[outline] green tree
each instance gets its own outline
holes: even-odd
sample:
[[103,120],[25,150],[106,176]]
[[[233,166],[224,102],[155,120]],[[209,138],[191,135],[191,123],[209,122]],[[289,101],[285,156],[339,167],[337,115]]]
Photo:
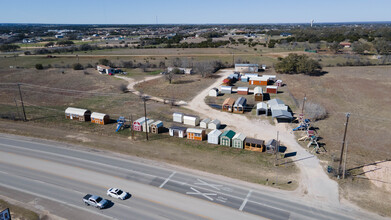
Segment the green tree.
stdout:
[[329,45],[329,49],[334,53],[336,53],[341,49],[343,48],[342,44],[341,46],[339,42],[335,41]]
[[369,51],[371,50],[371,46],[369,44],[360,42],[361,41],[357,41],[352,44],[352,49],[355,53],[359,54],[363,54],[366,52],[364,51]]
[[373,44],[375,49],[378,54],[389,54],[389,53],[391,50],[391,46],[390,42],[383,39],[378,39],[373,42]]
[[49,47],[54,46],[54,42],[49,42],[44,45],[45,47]]
[[275,66],[276,72],[280,73],[295,74],[301,73],[308,74],[312,74],[318,72],[322,70],[322,68],[319,62],[309,58],[307,55],[290,54],[285,58],[281,58],[279,62],[275,64]]
[[111,62],[107,59],[100,59],[99,62],[101,65],[110,66],[111,64]]
[[73,69],[76,70],[83,70],[84,69],[83,65],[79,63],[75,63],[74,65],[73,63]]
[[17,45],[11,44],[4,44],[0,45],[0,51],[4,52],[8,52],[18,50],[16,49],[21,48]]
[[44,69],[42,64],[36,64],[35,67],[37,70],[40,70]]

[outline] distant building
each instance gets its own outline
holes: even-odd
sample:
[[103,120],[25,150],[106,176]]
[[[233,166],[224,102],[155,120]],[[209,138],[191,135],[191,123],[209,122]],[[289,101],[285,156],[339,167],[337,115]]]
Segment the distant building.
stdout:
[[235,64],[235,70],[236,72],[245,73],[243,72],[253,73],[258,72],[259,65],[257,64]]
[[189,75],[193,74],[193,70],[192,68],[188,68],[172,67],[168,67],[167,69],[167,73],[169,73],[173,71],[174,69],[178,69],[182,74],[189,74]]

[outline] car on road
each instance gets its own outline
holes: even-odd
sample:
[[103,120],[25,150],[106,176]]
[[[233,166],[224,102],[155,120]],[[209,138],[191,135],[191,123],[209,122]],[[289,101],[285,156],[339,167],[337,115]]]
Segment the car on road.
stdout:
[[128,197],[128,193],[123,191],[123,190],[116,188],[111,188],[107,190],[107,194],[108,196],[123,200],[124,200]]
[[95,195],[88,194],[83,197],[83,199],[84,203],[89,206],[90,205],[100,209],[102,209],[108,206],[109,202],[109,201],[104,199],[100,197]]

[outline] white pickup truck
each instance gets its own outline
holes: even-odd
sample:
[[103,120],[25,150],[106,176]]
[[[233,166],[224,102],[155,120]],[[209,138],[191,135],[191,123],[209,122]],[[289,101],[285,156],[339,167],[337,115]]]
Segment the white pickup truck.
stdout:
[[89,206],[90,205],[95,207],[101,209],[105,208],[109,203],[108,201],[98,196],[93,195],[89,194],[88,194],[83,197],[83,199],[84,203]]

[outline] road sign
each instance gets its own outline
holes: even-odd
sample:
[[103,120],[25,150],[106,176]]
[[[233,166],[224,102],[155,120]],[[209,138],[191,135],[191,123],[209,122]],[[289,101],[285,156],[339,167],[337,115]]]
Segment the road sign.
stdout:
[[7,209],[6,209],[1,212],[0,213],[0,220],[11,220],[11,217],[10,212],[8,207]]

